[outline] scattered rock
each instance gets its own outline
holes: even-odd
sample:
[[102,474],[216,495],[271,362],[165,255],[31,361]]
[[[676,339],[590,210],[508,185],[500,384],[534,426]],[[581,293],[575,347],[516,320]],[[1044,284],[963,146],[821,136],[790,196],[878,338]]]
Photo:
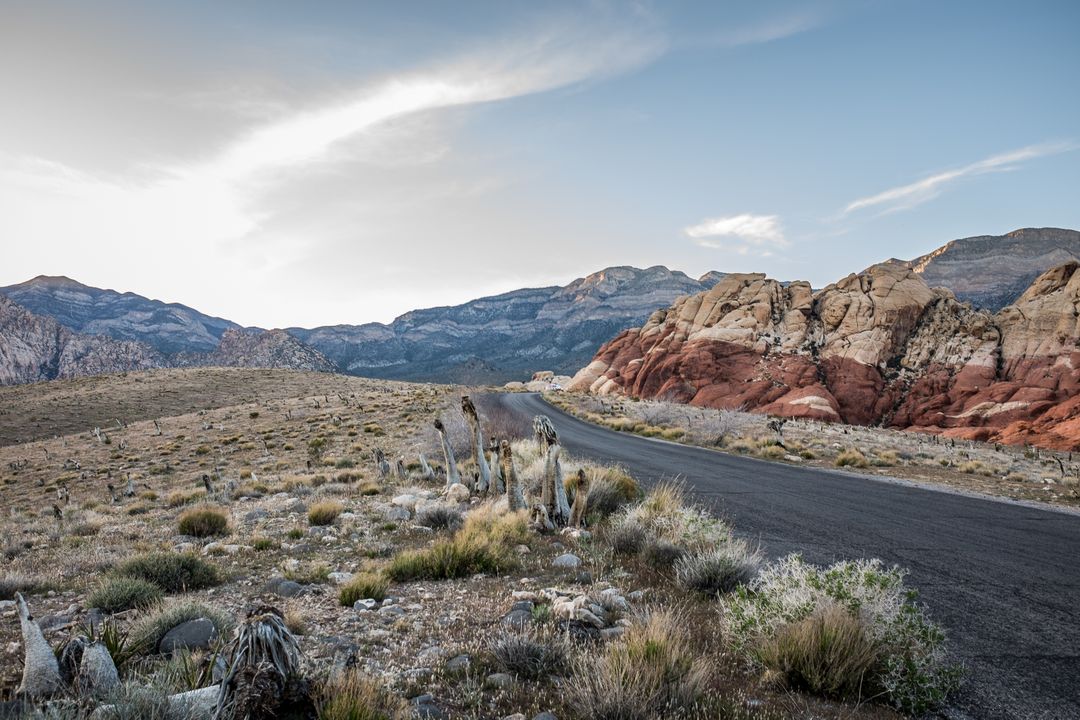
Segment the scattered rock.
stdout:
[[467,487],[460,483],[454,483],[446,490],[446,499],[450,502],[457,504],[468,502],[470,498],[471,493]]
[[485,687],[496,689],[502,689],[510,687],[513,683],[512,677],[506,673],[494,673],[487,676],[485,680]]
[[527,627],[532,622],[532,615],[531,611],[523,610],[512,610],[505,615],[501,620],[502,624],[516,630],[521,630]]
[[343,584],[349,581],[355,575],[349,572],[332,572],[328,574],[328,579],[335,584]]
[[366,612],[375,610],[379,604],[376,600],[370,598],[366,599],[361,599],[356,601],[353,606],[354,610],[361,612]]
[[581,566],[582,562],[578,556],[571,553],[565,553],[555,558],[552,562],[552,567],[567,568],[576,568]]
[[182,623],[169,630],[162,638],[158,646],[158,651],[163,654],[171,654],[178,650],[184,649],[191,650],[207,650],[218,636],[217,630],[212,621],[206,618],[196,618]]
[[453,658],[446,663],[445,668],[448,672],[457,672],[465,670],[469,668],[471,664],[471,657],[467,654],[462,654]]
[[387,520],[394,521],[403,521],[411,519],[411,513],[406,508],[395,506],[385,510],[385,516]]
[[288,580],[282,577],[276,577],[267,582],[265,589],[266,592],[286,598],[291,598],[300,595],[304,590],[304,586],[294,581]]

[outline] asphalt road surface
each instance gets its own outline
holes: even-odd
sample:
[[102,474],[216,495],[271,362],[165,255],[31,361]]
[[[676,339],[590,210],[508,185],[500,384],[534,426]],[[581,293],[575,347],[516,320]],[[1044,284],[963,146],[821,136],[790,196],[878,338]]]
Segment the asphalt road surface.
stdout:
[[619,433],[579,421],[548,404],[535,394],[497,395],[498,402],[522,415],[546,414],[552,419],[567,450],[577,456],[624,465],[644,487],[678,475],[699,501],[733,523],[739,536],[757,539],[772,558],[796,551],[814,563],[875,557],[910,569],[908,584],[918,590],[932,617],[947,630],[950,648],[967,669],[965,686],[943,715],[952,718],[1001,718],[1080,719],[1080,515],[895,483],[844,473],[768,462]]

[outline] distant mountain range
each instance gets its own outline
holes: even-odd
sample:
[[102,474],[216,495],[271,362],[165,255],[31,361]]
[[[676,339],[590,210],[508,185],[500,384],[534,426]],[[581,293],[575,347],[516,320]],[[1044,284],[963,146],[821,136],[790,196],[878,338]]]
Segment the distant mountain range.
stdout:
[[[521,289],[455,306],[409,311],[392,322],[271,330],[247,327],[177,304],[87,286],[68,278],[42,276],[0,290],[9,301],[0,305],[0,385],[150,367],[210,365],[307,369],[392,379],[495,384],[524,377],[539,369],[569,374],[587,363],[601,345],[623,329],[642,325],[653,312],[671,305],[680,297],[707,291],[726,276],[713,271],[697,279],[661,266],[645,268],[610,267],[562,286]],[[931,286],[942,286],[980,307],[996,310],[1015,299],[1039,273],[1065,260],[1080,258],[1080,232],[1047,228],[1019,230],[1004,236],[985,236],[956,240],[913,261],[889,261],[909,267]]]

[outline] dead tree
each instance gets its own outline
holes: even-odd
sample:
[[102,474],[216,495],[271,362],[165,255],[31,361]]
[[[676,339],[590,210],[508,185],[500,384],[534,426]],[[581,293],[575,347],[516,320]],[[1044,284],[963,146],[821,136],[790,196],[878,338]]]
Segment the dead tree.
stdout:
[[782,448],[784,445],[783,431],[784,425],[789,421],[785,418],[772,418],[767,424],[767,428],[775,432],[777,436],[778,443]]
[[472,438],[473,454],[477,469],[477,480],[475,491],[480,494],[486,494],[491,486],[491,475],[485,454],[482,431],[479,418],[475,407],[469,396],[463,395],[461,399],[462,412],[470,428]]
[[206,491],[208,497],[213,496],[214,492],[210,476],[204,472],[201,477],[202,482]]
[[538,441],[545,455],[545,467],[541,495],[541,505],[545,508],[549,521],[559,527],[565,526],[570,519],[570,509],[564,485],[560,460],[562,449],[558,442],[558,436],[549,418],[540,414],[534,418],[533,426]]
[[493,495],[502,495],[505,491],[504,478],[504,474],[501,467],[500,456],[500,445],[498,441],[492,439],[489,446],[490,460],[489,464],[491,469],[492,483],[491,491]]
[[389,476],[391,468],[389,463],[386,458],[384,453],[381,448],[376,447],[374,450],[374,458],[378,475],[380,479],[385,479]]
[[394,467],[394,475],[396,479],[403,482],[408,479],[408,475],[403,457],[399,457],[395,462]]
[[453,450],[448,440],[445,426],[439,418],[434,419],[434,426],[437,432],[443,451],[446,464],[447,488],[456,483],[461,483],[461,479],[454,456]]
[[524,488],[515,466],[511,445],[506,439],[500,442],[500,453],[502,472],[506,480],[506,492],[508,508],[511,512],[524,509],[527,507],[524,495]]
[[15,597],[19,616],[25,655],[22,680],[17,692],[18,696],[32,700],[53,695],[60,691],[63,685],[59,670],[59,664],[52,648],[45,639],[39,626],[30,614],[26,603],[21,594],[16,593]]
[[63,485],[58,485],[56,488],[57,500],[65,505],[69,504],[70,500],[70,493],[67,487]]
[[153,422],[155,429],[155,434],[156,436],[160,436],[162,435],[162,431],[160,426],[158,420],[154,419]]
[[115,505],[118,501],[118,498],[114,484],[109,483],[107,486],[108,492],[109,490],[111,500],[111,504]]
[[52,504],[52,509],[53,515],[57,523],[58,532],[62,534],[63,526],[63,519],[64,517],[63,512],[59,506],[55,504]]
[[580,528],[584,527],[588,496],[588,485],[586,475],[583,469],[579,469],[575,478],[574,483],[575,492],[573,504],[571,510],[569,524],[571,527]]
[[136,494],[135,485],[134,481],[128,472],[126,486],[124,492],[124,497],[132,497]]
[[430,482],[435,481],[436,477],[435,473],[428,462],[424,453],[421,451],[419,454],[419,462],[421,470],[421,478],[423,481]]

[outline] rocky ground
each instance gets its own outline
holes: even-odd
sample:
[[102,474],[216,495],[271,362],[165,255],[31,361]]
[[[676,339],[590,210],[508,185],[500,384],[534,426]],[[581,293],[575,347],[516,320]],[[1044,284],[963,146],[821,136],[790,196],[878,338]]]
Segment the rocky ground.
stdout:
[[549,392],[545,396],[549,401],[576,416],[613,429],[785,463],[842,469],[863,474],[884,476],[920,483],[943,485],[957,490],[1068,507],[1080,507],[1080,456],[1073,453],[948,438],[921,433],[810,420],[786,420],[777,431],[776,419],[762,414],[692,407],[679,403],[633,400],[612,396],[593,396],[585,393]]
[[[197,616],[242,618],[246,609],[262,602],[282,609],[303,650],[305,673],[321,679],[351,651],[360,669],[418,717],[585,717],[568,690],[593,657],[601,656],[657,611],[674,613],[702,671],[700,705],[686,716],[741,718],[890,718],[896,713],[880,704],[829,701],[795,691],[752,668],[726,644],[719,627],[716,600],[692,598],[672,581],[671,567],[615,554],[601,517],[588,531],[541,532],[517,528],[500,568],[449,579],[389,580],[384,596],[342,603],[339,591],[358,574],[389,578],[404,551],[429,549],[455,536],[424,514],[435,508],[482,522],[491,504],[467,492],[444,493],[445,480],[422,478],[420,452],[433,464],[442,459],[431,419],[442,417],[466,478],[473,468],[458,401],[465,388],[386,382],[311,373],[198,369],[164,371],[7,389],[0,463],[4,565],[0,580],[0,701],[12,698],[22,671],[22,641],[12,595],[21,590],[53,647],[106,614],[92,609],[90,597],[129,558],[151,552],[190,554],[220,569],[224,582],[202,590],[169,593],[165,603],[197,602]],[[493,652],[498,637],[522,631],[558,638],[569,659],[531,677]],[[168,689],[180,692],[210,682],[176,670],[177,661],[154,652],[161,647],[143,650],[120,669],[130,682],[159,682],[163,668],[172,668]],[[204,538],[180,533],[177,520],[186,510],[217,509],[227,517],[227,530]],[[545,467],[530,439],[514,444],[516,462],[527,488],[534,490]],[[529,424],[486,412],[481,402],[480,415],[490,435],[511,438],[531,435]],[[173,638],[194,648],[221,646],[206,620],[177,630]],[[161,615],[160,606],[116,612],[111,621],[124,632]],[[567,476],[582,467],[592,478],[609,471],[562,459]],[[313,511],[329,503],[333,509],[328,524],[316,524]],[[386,454],[391,471],[378,467],[376,448]]]

